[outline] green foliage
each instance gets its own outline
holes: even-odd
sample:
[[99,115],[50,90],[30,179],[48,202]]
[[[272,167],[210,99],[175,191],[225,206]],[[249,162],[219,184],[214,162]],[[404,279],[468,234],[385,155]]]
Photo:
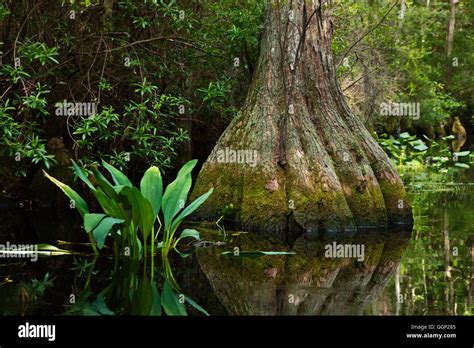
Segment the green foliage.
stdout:
[[51,277],[49,273],[46,273],[43,278],[39,280],[35,278],[33,279],[31,284],[32,294],[34,298],[41,297],[45,296],[44,295],[45,290],[49,287],[50,288],[54,286],[54,283],[55,277]]
[[[82,160],[86,163],[91,164],[100,159],[105,159],[123,169],[127,168],[132,160],[144,162],[148,165],[156,165],[162,168],[170,168],[171,158],[177,155],[176,148],[180,144],[190,139],[187,134],[182,128],[176,128],[172,120],[176,112],[170,111],[186,101],[169,95],[157,95],[158,87],[148,83],[146,78],[140,83],[134,84],[136,93],[140,95],[141,101],[131,101],[126,106],[122,115],[118,114],[111,106],[103,108],[101,112],[90,117],[84,117],[79,120],[73,133],[77,143],[83,150],[85,156]],[[110,152],[110,144],[114,144],[114,149]]]
[[[411,126],[421,128],[427,125],[435,127],[439,121],[445,120],[454,114],[466,113],[466,105],[473,105],[472,90],[472,74],[466,74],[474,65],[473,45],[471,20],[474,13],[474,6],[469,2],[459,2],[456,7],[456,17],[454,50],[449,60],[446,55],[446,37],[450,11],[449,2],[437,1],[432,2],[416,1],[406,1],[406,11],[403,19],[400,18],[400,1],[392,8],[395,2],[386,0],[362,1],[343,1],[335,2],[334,11],[337,19],[333,48],[337,57],[347,56],[338,66],[338,75],[343,85],[352,85],[348,92],[356,109],[362,104],[361,114],[378,128],[391,128],[396,121],[379,115],[378,107],[380,103],[395,100],[406,102],[418,102],[421,106],[421,118],[403,120],[402,130],[410,130]],[[358,38],[362,38],[355,46],[349,49]],[[360,81],[353,86],[353,81]]]
[[58,60],[55,57],[59,55],[57,47],[48,47],[45,43],[39,42],[34,42],[31,40],[27,39],[19,48],[20,57],[26,59],[30,63],[31,63],[37,60],[43,65],[50,63],[59,64]]
[[444,137],[439,141],[432,140],[426,137],[425,140],[419,139],[414,135],[405,132],[400,134],[400,137],[396,139],[391,135],[384,134],[377,138],[378,142],[387,153],[397,166],[403,166],[424,168],[426,166],[437,170],[446,171],[448,167],[452,167],[469,168],[469,159],[470,151],[452,152],[450,149],[447,141],[453,139],[455,136],[448,136]]
[[[188,256],[178,250],[178,243],[185,238],[201,239],[197,230],[185,229],[177,239],[175,235],[182,221],[199,208],[212,193],[212,189],[185,207],[192,181],[191,172],[198,161],[194,160],[183,165],[174,181],[167,186],[164,193],[160,170],[156,167],[149,168],[142,177],[139,190],[120,170],[105,162],[101,163],[112,179],[113,184],[95,168],[90,178],[73,160],[73,167],[77,177],[81,179],[93,194],[103,211],[102,213],[90,213],[88,205],[73,189],[44,172],[46,176],[56,185],[74,202],[84,221],[84,228],[90,239],[95,253],[104,248],[107,236],[111,237],[116,260],[120,260],[123,250],[129,250],[131,259],[144,265],[143,276],[139,279],[134,277],[134,272],[130,273],[126,281],[131,283],[131,287],[136,291],[132,297],[132,314],[148,315],[153,313],[160,314],[160,303],[167,315],[181,315],[186,314],[184,306],[178,299],[174,291],[179,291],[179,287],[174,278],[168,258],[169,251],[174,248],[180,256]],[[155,283],[155,247],[161,249],[164,284],[161,299]],[[163,226],[161,243],[157,239]],[[150,262],[150,277],[146,270]],[[149,261],[146,255],[150,252]],[[109,293],[105,289],[104,296]]]

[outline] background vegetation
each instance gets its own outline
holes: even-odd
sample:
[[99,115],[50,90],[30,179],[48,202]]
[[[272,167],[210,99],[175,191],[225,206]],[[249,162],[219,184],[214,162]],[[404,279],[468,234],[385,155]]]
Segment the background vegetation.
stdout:
[[[0,181],[4,194],[16,200],[41,199],[41,186],[45,184],[40,169],[53,167],[52,174],[65,180],[70,174],[71,157],[88,171],[103,160],[123,170],[136,182],[150,165],[157,165],[166,175],[193,157],[204,161],[220,135],[242,105],[258,56],[265,2],[259,0],[197,1],[152,0],[22,1],[2,0],[0,4],[0,156],[3,164],[0,169]],[[460,152],[467,158],[460,160],[468,166],[470,138],[472,131],[474,46],[472,20],[474,13],[474,2],[460,1],[455,7],[455,23],[452,49],[449,53],[448,26],[450,19],[450,2],[438,0],[362,1],[336,1],[327,9],[335,24],[333,45],[341,85],[352,107],[383,145],[397,164],[406,164],[399,158],[411,156],[409,150],[394,148],[407,132],[416,156],[421,164],[439,163],[439,159],[431,162],[426,157],[447,157],[441,161],[454,163],[452,152]],[[389,102],[421,103],[421,118],[385,116],[380,114],[380,103]],[[64,101],[78,103],[97,103],[97,112],[91,117],[57,114],[57,104]],[[432,151],[431,146],[435,139],[443,153]],[[455,137],[460,138],[455,149],[451,143]]]

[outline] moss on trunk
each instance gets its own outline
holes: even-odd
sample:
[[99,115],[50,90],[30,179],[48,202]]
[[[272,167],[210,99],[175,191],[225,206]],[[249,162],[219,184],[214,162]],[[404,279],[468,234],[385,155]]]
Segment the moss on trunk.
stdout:
[[[402,182],[386,155],[348,106],[337,81],[331,49],[331,21],[323,15],[323,6],[317,1],[296,0],[289,2],[273,2],[268,5],[259,61],[254,79],[249,91],[245,105],[223,134],[199,174],[193,195],[200,195],[212,186],[215,192],[198,214],[205,219],[216,219],[221,215],[226,205],[232,204],[235,210],[235,218],[241,228],[251,231],[268,232],[290,242],[302,234],[313,236],[325,231],[353,230],[360,227],[385,225],[394,222],[411,222],[411,210],[406,200]],[[251,160],[251,154],[256,154],[255,162]]]

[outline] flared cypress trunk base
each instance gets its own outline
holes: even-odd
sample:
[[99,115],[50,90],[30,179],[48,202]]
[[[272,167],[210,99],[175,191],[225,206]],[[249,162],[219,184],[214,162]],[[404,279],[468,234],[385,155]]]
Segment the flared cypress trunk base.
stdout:
[[295,0],[270,3],[268,7],[258,66],[243,109],[224,132],[199,174],[192,196],[198,196],[212,187],[216,190],[197,215],[202,218],[214,220],[227,213],[231,215],[239,227],[244,230],[270,234],[285,240],[293,240],[302,234],[313,237],[327,231],[355,230],[359,227],[380,226],[397,223],[412,223],[411,210],[406,198],[403,184],[389,159],[360,121],[350,110],[337,81],[331,49],[331,22],[323,17],[323,7],[316,1]]

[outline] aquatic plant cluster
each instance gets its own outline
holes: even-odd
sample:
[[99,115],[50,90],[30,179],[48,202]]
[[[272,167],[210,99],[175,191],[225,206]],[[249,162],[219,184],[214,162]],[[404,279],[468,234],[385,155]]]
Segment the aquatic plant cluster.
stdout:
[[[90,179],[74,161],[72,162],[75,173],[90,190],[102,209],[101,213],[90,212],[88,204],[75,190],[46,173],[44,174],[69,197],[83,218],[84,228],[89,237],[91,246],[95,254],[104,248],[108,235],[112,241],[115,264],[112,276],[118,277],[124,261],[127,268],[127,287],[122,282],[119,288],[113,286],[114,282],[97,296],[111,302],[131,298],[130,309],[131,313],[143,315],[159,315],[162,306],[166,314],[185,314],[184,301],[205,313],[193,300],[179,293],[179,286],[174,278],[168,258],[168,254],[172,249],[185,258],[186,254],[178,250],[180,240],[187,238],[200,239],[199,232],[193,229],[184,229],[178,237],[174,236],[184,219],[198,209],[212,193],[212,188],[187,206],[185,206],[192,181],[191,172],[198,161],[194,160],[186,163],[178,173],[176,179],[164,189],[160,170],[156,167],[149,168],[144,174],[140,182],[140,188],[135,187],[123,173],[106,162],[102,163],[112,178],[113,184],[95,167]],[[160,273],[156,276],[155,267],[156,251],[160,251],[161,255]],[[157,288],[157,282],[160,278],[164,280],[161,297]],[[142,264],[143,270],[138,269]]]
[[374,135],[378,142],[391,158],[395,165],[399,167],[409,167],[413,169],[428,167],[443,172],[447,172],[448,167],[469,168],[474,162],[474,157],[469,150],[463,151],[455,151],[450,146],[450,142],[456,137],[453,135],[445,136],[438,140],[431,139],[423,135],[424,140],[418,138],[414,135],[411,135],[407,132],[402,132],[397,139],[391,135],[383,134],[380,136]]

